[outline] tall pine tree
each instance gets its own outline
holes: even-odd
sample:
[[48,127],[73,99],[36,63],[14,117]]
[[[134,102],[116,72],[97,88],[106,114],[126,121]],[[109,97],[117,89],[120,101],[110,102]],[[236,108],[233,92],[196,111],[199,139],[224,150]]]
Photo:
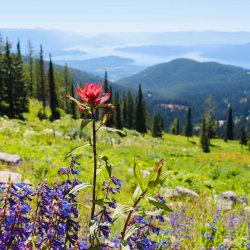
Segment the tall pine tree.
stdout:
[[192,137],[193,135],[192,117],[191,111],[191,107],[189,107],[187,111],[186,126],[185,124],[184,130],[184,134],[187,138],[189,141],[189,137]]
[[[4,45],[1,34],[0,32],[0,107],[2,106],[4,98],[4,88],[3,83],[4,85],[3,76],[3,65],[4,49]],[[0,113],[1,115],[1,111]]]
[[141,83],[139,86],[137,98],[136,103],[135,120],[135,128],[138,132],[143,133],[147,133],[146,120],[146,111],[145,104],[143,100],[143,96],[142,92]]
[[121,115],[121,109],[120,102],[119,93],[116,92],[115,95],[115,99],[114,97],[115,101],[114,100],[115,108],[115,127],[120,130],[122,130],[123,129]]
[[162,135],[162,121],[161,117],[157,116],[159,115],[154,114],[153,118],[152,129],[152,136],[155,137],[160,137],[161,139]]
[[41,118],[46,119],[46,109],[45,111],[46,105],[46,92],[47,88],[46,83],[44,66],[43,51],[42,45],[40,45],[40,50],[39,59],[37,62],[37,74],[36,74],[38,79],[37,80],[38,84],[37,89],[37,97],[42,103],[43,109],[43,113],[41,116]]
[[179,119],[180,118],[176,117],[173,122],[170,128],[170,132],[175,135],[179,135],[180,133],[180,126]]
[[58,101],[56,91],[56,87],[54,75],[54,70],[51,58],[51,54],[50,56],[49,67],[48,78],[49,82],[50,98],[50,103],[51,115],[50,120],[53,121],[59,119],[60,119],[60,113],[58,109]]
[[229,140],[233,140],[234,139],[233,132],[233,120],[232,109],[231,104],[228,108],[228,116],[227,120],[226,129],[225,141]]
[[243,126],[241,127],[240,144],[242,145],[242,149],[244,145],[247,145],[247,135],[246,131],[245,126]]
[[[105,125],[108,127],[114,127],[115,123],[115,113],[113,108],[109,108],[111,109],[105,109],[105,111],[110,113],[110,117],[109,118],[106,122]],[[112,86],[110,84],[109,86],[109,90],[110,94],[111,94],[109,99],[108,102],[112,104],[114,104],[114,99],[112,90]]]
[[13,87],[14,73],[13,56],[11,53],[11,44],[10,44],[7,39],[5,46],[5,52],[3,60],[3,91],[4,95],[3,99],[8,105],[8,109],[7,114],[9,117],[13,118],[15,114],[14,109],[14,85]]
[[67,94],[71,92],[71,87],[73,83],[72,77],[69,70],[67,65],[65,65],[62,72],[63,76],[62,93],[62,106],[65,111],[67,114],[71,113],[71,103],[72,103],[67,96]]
[[132,96],[131,90],[128,90],[126,94],[127,106],[127,111],[128,115],[127,113],[128,127],[130,129],[134,129],[135,121],[135,107],[133,95]]
[[32,44],[30,40],[28,42],[28,52],[29,68],[29,95],[30,97],[34,97],[34,84],[35,86],[34,81],[34,62],[33,53],[34,53]]
[[204,116],[203,121],[200,132],[200,142],[203,152],[209,153],[210,152],[209,145],[209,133],[208,129],[207,122],[206,118]]
[[[72,101],[71,104],[71,114],[73,119],[77,119],[76,106],[75,102]],[[75,92],[73,82],[71,84],[71,95],[74,99],[75,97]]]
[[14,57],[14,63],[13,61],[14,71],[13,85],[14,87],[13,91],[14,97],[14,105],[15,113],[16,113],[18,117],[22,117],[22,113],[24,112],[28,112],[29,109],[28,104],[29,104],[28,99],[28,90],[26,76],[23,63],[22,58],[20,47],[20,43],[18,40],[17,49],[17,54],[13,55]]
[[123,126],[123,127],[127,128],[129,127],[128,124],[128,114],[129,116],[127,107],[128,105],[127,99],[126,97],[128,96],[124,95],[122,108],[122,112],[123,120],[122,118]]

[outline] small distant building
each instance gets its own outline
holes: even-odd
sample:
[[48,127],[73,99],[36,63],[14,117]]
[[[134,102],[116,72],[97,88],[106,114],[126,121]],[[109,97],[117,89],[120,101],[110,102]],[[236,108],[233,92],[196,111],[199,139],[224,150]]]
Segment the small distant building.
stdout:
[[159,105],[161,108],[167,109],[171,111],[180,110],[188,110],[188,106],[173,104],[167,104],[163,103]]
[[224,120],[218,120],[217,123],[218,127],[223,127],[226,123],[226,121]]
[[242,103],[247,103],[248,99],[246,98],[241,98],[239,102]]

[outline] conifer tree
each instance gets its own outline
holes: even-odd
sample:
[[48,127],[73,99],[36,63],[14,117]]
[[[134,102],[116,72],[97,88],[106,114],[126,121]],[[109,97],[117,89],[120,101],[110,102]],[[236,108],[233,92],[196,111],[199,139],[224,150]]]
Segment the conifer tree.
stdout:
[[[105,111],[110,113],[110,117],[109,118],[106,122],[105,125],[108,127],[114,127],[115,121],[115,116],[114,118],[115,113],[113,108],[109,108],[111,109],[105,109]],[[109,85],[109,91],[111,95],[110,94],[109,103],[110,103],[114,104],[114,100],[113,96],[112,87],[113,86]]]
[[[101,110],[101,119],[105,114],[109,113],[110,115],[108,120],[107,120],[105,125],[108,127],[113,127],[114,125],[114,113],[112,108],[106,107]],[[108,76],[107,71],[105,71],[103,87],[103,91],[105,95],[106,93],[110,92],[111,94],[111,95],[107,103],[114,103],[111,101],[114,101],[112,95],[112,88],[108,80]]]
[[28,44],[28,52],[29,68],[29,95],[30,97],[34,97],[34,68],[33,49],[31,41],[29,39]]
[[42,45],[40,45],[40,53],[37,68],[37,75],[38,79],[37,94],[38,100],[42,101],[43,111],[42,118],[45,119],[46,117],[46,110],[45,112],[46,104],[46,89],[45,74],[44,67],[43,50]]
[[[73,119],[77,119],[76,105],[75,102],[71,102],[71,114]],[[75,97],[75,92],[73,82],[72,80],[71,87],[71,95],[74,99]]]
[[50,103],[51,115],[50,120],[53,121],[59,119],[60,119],[60,113],[58,109],[58,101],[56,91],[56,87],[54,75],[54,70],[53,65],[51,59],[51,54],[50,56],[49,67],[48,78],[49,82],[50,98]]
[[240,143],[242,146],[243,149],[243,145],[247,145],[247,136],[245,128],[245,126],[243,126],[241,128],[241,132]]
[[[4,95],[3,99],[8,105],[8,116],[12,118],[14,117],[14,95],[13,90],[14,88],[13,83],[14,76],[13,67],[13,57],[11,54],[11,44],[7,41],[6,40],[5,48],[5,52],[3,62],[3,91]],[[6,96],[5,94],[6,92]]]
[[62,95],[63,101],[62,99],[64,109],[67,114],[71,113],[71,103],[73,102],[70,102],[67,96],[67,94],[71,92],[71,87],[73,83],[72,78],[67,65],[65,65],[63,69],[63,86]]
[[123,129],[121,117],[121,110],[120,103],[119,92],[118,94],[116,91],[114,100],[115,108],[115,127],[120,130],[122,130]]
[[13,98],[14,103],[14,107],[15,113],[18,117],[21,117],[23,112],[28,112],[29,109],[28,104],[29,104],[28,99],[28,91],[26,77],[20,48],[20,43],[18,40],[17,49],[17,54],[13,55],[14,59],[13,64],[14,69],[13,86],[14,86],[13,90],[14,100]]
[[104,93],[108,93],[110,91],[109,86],[108,80],[107,71],[105,71],[104,82],[103,89]]
[[225,141],[229,140],[233,140],[234,139],[233,132],[233,120],[232,109],[231,104],[228,109],[228,117],[226,126],[226,130]]
[[176,117],[173,122],[170,128],[170,132],[175,135],[179,135],[180,133],[180,128],[179,119],[180,118]]
[[24,68],[22,60],[21,52],[20,48],[20,44],[18,41],[17,48],[17,52],[13,53],[11,50],[11,45],[7,40],[5,47],[5,53],[2,64],[3,65],[2,70],[3,74],[2,75],[2,88],[3,86],[2,93],[2,100],[5,101],[8,106],[8,111],[5,113],[10,117],[23,118],[22,113],[28,111],[28,100],[26,84],[26,80]]
[[135,117],[135,108],[134,99],[132,95],[131,90],[128,90],[126,94],[127,106],[127,122],[128,120],[127,124],[129,129],[134,129]]
[[154,114],[153,118],[152,131],[152,136],[155,137],[160,137],[161,139],[162,135],[162,121],[161,117],[157,116],[159,115]]
[[204,116],[203,121],[200,133],[200,141],[203,152],[207,152],[206,153],[210,152],[209,145],[209,134],[207,125],[207,121],[206,120]]
[[141,133],[145,133],[147,132],[146,121],[146,113],[145,104],[143,100],[143,96],[142,92],[141,83],[139,86],[137,98],[136,104],[135,121],[135,127],[137,131]]
[[211,95],[206,99],[205,104],[204,116],[206,123],[206,127],[208,134],[208,142],[210,146],[211,139],[216,137],[216,126],[215,122],[213,118],[213,115],[215,107],[215,101],[214,101],[212,96]]
[[[2,105],[4,97],[4,88],[3,84],[4,86],[3,75],[3,57],[4,49],[4,45],[1,34],[0,32],[0,106]],[[1,111],[0,113],[1,115]]]
[[122,108],[123,120],[122,118],[123,123],[123,127],[128,128],[128,114],[127,103],[127,99],[125,94],[123,100],[123,106],[122,104],[123,110]]
[[192,137],[193,135],[192,117],[191,111],[191,107],[188,107],[186,122],[186,124],[184,128],[184,134],[187,138],[189,141],[189,137]]

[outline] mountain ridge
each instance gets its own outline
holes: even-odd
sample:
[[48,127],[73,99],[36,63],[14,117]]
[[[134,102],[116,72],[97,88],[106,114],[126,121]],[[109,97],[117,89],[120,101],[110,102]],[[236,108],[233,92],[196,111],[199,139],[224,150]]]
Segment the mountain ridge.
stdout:
[[[216,112],[218,113],[218,117],[225,119],[227,108],[226,108],[229,103],[237,110],[237,115],[248,115],[249,111],[250,97],[250,79],[249,70],[229,65],[225,65],[215,62],[198,62],[188,59],[176,59],[166,63],[158,64],[147,68],[141,72],[129,77],[116,81],[116,84],[129,88],[136,88],[138,84],[141,84],[144,91],[146,92],[150,91],[154,92],[162,97],[161,102],[172,102],[176,103],[185,101],[187,105],[194,107],[203,107],[205,99],[210,95],[212,95],[216,102]],[[247,100],[246,103],[241,103],[242,99]],[[223,112],[219,110],[223,108]]]

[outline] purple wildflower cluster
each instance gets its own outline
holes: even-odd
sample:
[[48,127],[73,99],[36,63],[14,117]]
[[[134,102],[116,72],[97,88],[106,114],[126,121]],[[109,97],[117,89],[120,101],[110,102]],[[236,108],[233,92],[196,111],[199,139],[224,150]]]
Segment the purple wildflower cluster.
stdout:
[[[94,223],[96,226],[95,230],[95,234],[98,238],[98,240],[107,239],[109,238],[110,234],[111,226],[114,222],[112,217],[111,214],[113,210],[117,207],[115,198],[113,196],[118,193],[120,193],[121,183],[121,181],[114,176],[111,176],[109,181],[107,182],[103,182],[102,187],[102,189],[104,197],[98,201],[97,200],[97,204],[99,203],[101,208],[97,214],[95,214],[94,219]],[[117,247],[120,245],[118,241],[114,239],[110,239],[108,243],[104,244],[102,244],[102,247],[107,247],[111,245],[114,247],[114,245],[117,245]]]
[[59,184],[54,184],[51,188],[45,183],[40,183],[34,191],[31,184],[7,182],[7,183],[0,182],[0,189],[2,196],[0,200],[1,205],[0,210],[0,249],[41,249],[44,247],[49,247],[49,249],[87,249],[87,245],[79,239],[78,232],[80,227],[78,221],[78,215],[76,195],[69,193],[72,189],[81,183],[78,179],[70,180],[70,175],[78,173],[74,167],[77,163],[76,158],[72,158],[70,165],[64,172],[59,171],[60,174],[65,174],[68,176],[67,180]]
[[193,240],[192,239],[190,235],[190,231],[193,227],[195,224],[195,217],[193,214],[187,215],[186,212],[186,207],[184,206],[183,205],[179,211],[178,210],[171,214],[170,215],[170,222],[172,229],[172,235],[176,242],[176,245],[178,245],[178,240],[183,239]]
[[[159,249],[168,249],[170,245],[170,242],[165,239],[159,241],[153,240],[151,236],[154,235],[159,236],[161,233],[161,235],[168,234],[168,231],[166,231],[160,230],[160,224],[164,223],[165,222],[164,218],[161,214],[157,214],[157,213],[154,215],[148,215],[134,216],[131,221],[129,225],[136,225],[138,228],[134,234],[128,239],[128,243],[131,249],[137,249],[141,250],[146,249],[150,250]],[[166,202],[164,198],[158,195],[156,198],[160,203],[166,204]]]

